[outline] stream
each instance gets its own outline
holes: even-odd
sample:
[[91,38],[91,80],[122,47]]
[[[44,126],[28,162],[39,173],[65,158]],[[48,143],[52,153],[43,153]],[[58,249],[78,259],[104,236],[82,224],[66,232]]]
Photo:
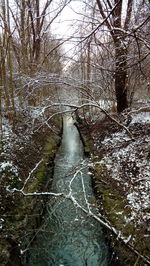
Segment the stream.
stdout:
[[43,223],[37,232],[36,237],[31,246],[29,253],[28,260],[26,265],[31,266],[79,266],[103,266],[109,265],[109,254],[107,245],[104,238],[101,226],[93,217],[85,213],[82,209],[91,210],[96,214],[98,213],[95,206],[95,200],[92,188],[90,173],[88,173],[87,160],[84,156],[84,152],[83,145],[80,138],[79,133],[73,121],[72,117],[65,115],[63,121],[63,136],[61,145],[55,159],[55,167],[52,188],[52,192],[72,195],[72,198],[62,196],[58,197],[50,196],[47,206],[46,216]]

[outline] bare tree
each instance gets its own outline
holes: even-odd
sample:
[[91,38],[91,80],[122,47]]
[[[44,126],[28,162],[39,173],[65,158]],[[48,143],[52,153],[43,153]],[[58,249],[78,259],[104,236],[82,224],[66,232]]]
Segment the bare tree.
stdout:
[[[112,1],[106,0],[108,1],[101,1],[97,0],[97,4],[99,9],[100,14],[103,18],[105,20],[105,24],[109,30],[110,33],[114,43],[115,49],[115,87],[117,103],[117,111],[121,113],[124,109],[128,107],[127,96],[127,67],[126,69],[127,63],[127,49],[125,45],[125,42],[126,34],[123,32],[128,30],[132,12],[133,4],[133,0],[128,0],[127,5],[126,17],[125,18],[123,22],[122,19],[123,5],[123,1],[118,1],[116,0]],[[109,12],[108,14],[108,10],[112,10]]]
[[[136,87],[136,81],[140,82],[140,77],[144,76],[144,82],[148,82],[148,76],[147,71],[144,67],[149,55],[148,31],[147,30],[149,18],[148,7],[148,1],[141,1],[137,2],[133,0],[125,1],[121,0],[91,1],[84,1],[86,8],[91,12],[87,12],[83,15],[82,32],[81,40],[78,51],[83,55],[78,57],[79,62],[81,59],[82,71],[84,74],[84,79],[89,80],[90,71],[96,83],[101,85],[101,91],[105,92],[105,98],[110,97],[112,102],[116,97],[117,106],[117,110],[119,113],[131,105],[132,100]],[[144,15],[141,11],[141,6],[144,11]],[[95,1],[97,5],[95,7]]]

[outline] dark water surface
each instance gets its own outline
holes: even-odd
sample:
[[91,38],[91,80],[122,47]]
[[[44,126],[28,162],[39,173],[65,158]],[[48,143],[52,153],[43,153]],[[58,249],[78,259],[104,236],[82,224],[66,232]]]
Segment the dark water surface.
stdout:
[[[26,265],[31,266],[35,265],[40,266],[100,266],[108,265],[108,249],[104,239],[100,224],[92,217],[83,212],[84,211],[70,199],[63,196],[58,197],[51,197],[47,205],[47,213],[43,223],[37,234],[37,236],[30,249],[28,261]],[[87,210],[91,207],[92,212],[96,212],[94,205],[95,199],[92,191],[91,180],[84,158],[83,147],[78,131],[74,125],[72,117],[66,116],[64,118],[64,127],[62,143],[58,153],[55,159],[55,169],[52,187],[52,192],[61,193],[67,195],[70,193],[77,202],[81,206]]]

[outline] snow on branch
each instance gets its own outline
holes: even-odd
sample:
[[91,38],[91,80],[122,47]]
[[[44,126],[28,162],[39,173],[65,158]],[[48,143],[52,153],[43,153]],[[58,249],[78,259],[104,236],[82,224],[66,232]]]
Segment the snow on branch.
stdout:
[[32,175],[41,163],[43,160],[42,158],[35,166],[31,171],[28,176],[24,183],[23,187],[22,187],[21,191],[23,191],[27,183]]
[[135,114],[133,113],[137,114],[143,112],[150,112],[150,104],[149,106],[145,106],[135,110],[130,111],[128,114],[128,115]]
[[91,214],[91,210],[90,205],[87,199],[86,192],[84,184],[83,175],[83,174],[80,170],[81,178],[82,185],[84,196],[85,202],[87,206],[89,214]]
[[[44,126],[45,123],[48,127],[49,128],[53,131],[55,132],[53,133],[56,133],[49,125],[48,123],[53,117],[58,115],[62,115],[69,112],[69,113],[73,111],[71,110],[64,110],[66,111],[62,111],[56,112],[48,117],[48,119],[47,119],[35,130],[33,131],[36,132]],[[47,108],[48,107],[43,107],[41,112],[44,116],[44,113]]]
[[[92,217],[102,225],[110,231],[116,236],[117,240],[119,240],[125,245],[140,258],[145,262],[149,264],[150,263],[149,259],[138,252],[134,247],[129,244],[129,240],[131,239],[131,234],[126,240],[123,236],[120,231],[118,232],[103,216],[98,214],[98,215],[95,214],[91,211],[90,204],[87,199],[86,192],[84,184],[82,170],[86,167],[80,168],[82,169],[77,170],[70,182],[69,186],[70,190],[68,194],[67,196],[66,194],[66,198],[71,200],[74,204],[77,207],[83,211],[83,212]],[[80,172],[81,179],[85,202],[87,207],[87,209],[79,203],[73,195],[72,193],[72,189],[71,187],[72,183],[75,179]]]
[[11,189],[9,187],[9,186],[6,188],[8,192],[13,193],[17,192],[22,194],[24,196],[53,196],[57,197],[64,196],[64,194],[62,193],[45,192],[32,192],[26,193],[23,191],[15,188]]
[[134,140],[133,136],[132,134],[126,126],[121,123],[117,120],[103,108],[100,105],[100,104],[93,102],[88,102],[90,103],[80,104],[82,105],[77,105],[65,103],[52,103],[52,104],[45,107],[44,108],[43,110],[45,111],[46,109],[56,106],[65,107],[69,107],[74,109],[72,111],[70,110],[69,112],[74,112],[78,110],[88,106],[97,108],[98,109],[103,113],[112,121],[118,125],[118,127],[123,128],[131,139],[133,142]]
[[[74,205],[76,207],[83,211],[86,214],[91,217],[92,217],[103,226],[113,233],[116,237],[118,241],[119,240],[124,244],[133,252],[140,258],[145,262],[149,264],[150,262],[147,257],[145,257],[142,255],[133,247],[128,243],[130,239],[130,235],[127,240],[122,236],[121,232],[116,230],[107,220],[107,219],[100,214],[97,214],[93,213],[90,207],[90,203],[88,201],[87,197],[84,183],[82,170],[88,167],[88,165],[83,165],[79,170],[78,168],[69,183],[69,190],[68,194],[64,193],[44,192],[39,192],[25,193],[23,190],[32,174],[37,168],[38,166],[42,161],[42,159],[34,168],[30,173],[25,182],[21,190],[15,188],[11,189],[8,187],[6,188],[8,192],[12,193],[16,192],[20,193],[24,196],[46,196],[63,197],[65,201],[65,199],[70,199]],[[80,204],[78,200],[74,197],[73,192],[72,186],[73,182],[77,179],[78,174],[80,174],[81,180],[85,203],[87,207],[87,208],[82,205],[84,204]]]
[[24,183],[21,189],[13,188],[11,190],[10,186],[7,186],[6,189],[8,192],[13,193],[17,192],[18,193],[22,194],[24,196],[42,196],[40,195],[45,196],[54,196],[56,197],[64,195],[62,194],[64,193],[60,193],[46,192],[27,192],[29,193],[24,192],[24,190],[28,182],[32,175],[36,170],[41,163],[42,161],[43,163],[43,159],[41,159],[30,172],[28,176],[24,182]]
[[[103,216],[99,215],[99,216],[95,214],[91,211],[90,204],[87,199],[85,187],[83,179],[82,169],[84,168],[82,168],[78,170],[71,181],[70,188],[73,181],[74,180],[78,173],[80,173],[81,177],[82,185],[84,196],[85,201],[87,208],[87,209],[80,204],[70,192],[67,197],[68,198],[70,198],[75,205],[76,206],[82,210],[83,212],[92,217],[102,225],[111,231],[117,238],[119,240],[122,242],[140,258],[145,262],[149,264],[150,263],[149,259],[144,256],[138,252],[135,248],[128,243],[131,238],[131,234],[126,240],[123,236],[119,230],[119,232],[111,225],[110,224]],[[71,193],[71,190],[70,191]]]

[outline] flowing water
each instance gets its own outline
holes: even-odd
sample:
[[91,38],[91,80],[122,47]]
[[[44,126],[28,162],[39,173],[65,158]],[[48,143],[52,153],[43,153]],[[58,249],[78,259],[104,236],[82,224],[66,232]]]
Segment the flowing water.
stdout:
[[55,159],[55,169],[52,187],[52,192],[58,193],[62,193],[65,195],[71,195],[71,197],[66,197],[62,196],[58,197],[51,197],[47,205],[47,213],[44,222],[38,232],[35,240],[30,249],[28,261],[26,265],[31,266],[35,265],[40,266],[101,266],[108,265],[108,249],[104,239],[100,224],[91,216],[82,211],[82,207],[88,211],[91,208],[93,212],[95,211],[94,204],[95,201],[92,189],[90,176],[84,159],[83,146],[77,129],[74,125],[73,119],[69,116],[65,116],[64,119],[62,143]]

